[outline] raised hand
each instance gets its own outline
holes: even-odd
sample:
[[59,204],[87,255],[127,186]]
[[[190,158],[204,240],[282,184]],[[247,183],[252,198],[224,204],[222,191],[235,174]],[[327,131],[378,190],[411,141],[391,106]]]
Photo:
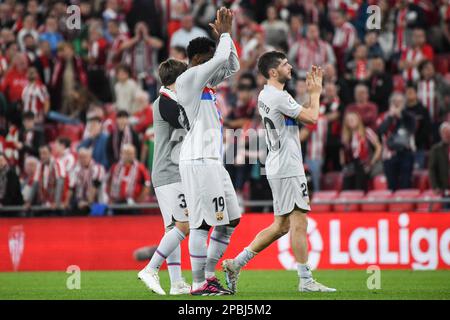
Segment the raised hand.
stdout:
[[217,11],[216,16],[216,20],[212,23],[209,24],[213,31],[214,36],[217,38],[223,33],[231,33],[232,29],[233,14],[231,10],[224,7],[222,7],[218,10]]
[[323,70],[320,68],[322,67],[312,66],[312,68],[311,72],[308,72],[306,78],[306,82],[307,90],[310,95],[313,94],[320,94],[322,90]]

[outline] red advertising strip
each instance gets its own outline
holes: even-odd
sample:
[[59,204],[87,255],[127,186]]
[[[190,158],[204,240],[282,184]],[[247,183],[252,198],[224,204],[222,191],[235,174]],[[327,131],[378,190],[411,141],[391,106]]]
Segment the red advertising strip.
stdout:
[[[0,219],[0,271],[27,270],[66,270],[69,265],[77,265],[83,270],[117,270],[140,269],[145,263],[134,261],[133,251],[143,246],[157,245],[163,233],[162,219],[158,216],[121,217],[99,217]],[[311,266],[316,269],[364,269],[374,264],[387,269],[450,269],[450,213],[321,213],[309,215],[308,234]],[[273,214],[245,214],[232,237],[230,246],[225,254],[225,258],[233,257],[249,244],[255,235],[273,221]],[[248,269],[295,269],[295,262],[290,248],[289,237],[285,236],[253,259],[248,265]],[[182,245],[182,269],[189,269],[190,265],[186,240]]]

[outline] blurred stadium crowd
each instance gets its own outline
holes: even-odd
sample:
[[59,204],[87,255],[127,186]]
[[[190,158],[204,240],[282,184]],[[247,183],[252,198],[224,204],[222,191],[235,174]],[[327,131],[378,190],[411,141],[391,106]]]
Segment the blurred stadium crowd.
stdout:
[[[0,205],[41,205],[73,212],[88,212],[101,204],[121,203],[126,204],[154,201],[150,178],[153,151],[152,102],[158,95],[157,69],[160,62],[169,57],[187,61],[185,50],[190,40],[199,36],[211,36],[208,23],[214,20],[216,9],[223,5],[234,9],[236,21],[233,37],[239,52],[241,69],[238,75],[218,87],[218,102],[227,128],[244,130],[263,128],[257,110],[257,96],[265,81],[256,71],[257,58],[265,51],[276,49],[285,52],[295,71],[287,89],[301,103],[307,98],[304,76],[313,63],[325,69],[320,120],[313,126],[302,126],[300,132],[307,169],[311,178],[311,187],[315,192],[320,190],[431,189],[441,195],[449,189],[450,95],[450,0],[384,0],[378,1],[348,0],[212,0],[171,0],[23,1],[7,0],[0,3]],[[252,164],[227,165],[238,193],[245,199],[271,199],[270,189],[258,163]],[[381,29],[366,29],[367,6],[377,4],[381,15]],[[67,7],[72,4],[80,6],[81,29],[69,29]],[[258,155],[244,151],[234,155],[247,160]]]

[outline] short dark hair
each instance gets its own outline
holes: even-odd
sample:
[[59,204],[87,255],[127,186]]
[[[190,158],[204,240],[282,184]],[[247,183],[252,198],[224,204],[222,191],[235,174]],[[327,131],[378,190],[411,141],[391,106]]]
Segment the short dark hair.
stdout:
[[31,111],[28,111],[24,112],[22,116],[23,120],[34,120],[35,118],[35,114]]
[[187,70],[187,66],[184,62],[174,59],[167,59],[167,60],[161,63],[158,71],[159,77],[163,86],[167,86],[171,85],[175,82],[179,75],[180,75],[185,71]]
[[427,59],[422,60],[419,64],[418,67],[419,74],[420,73],[422,73],[423,69],[429,64],[430,64],[434,66],[432,61]]
[[119,64],[116,68],[116,72],[122,71],[128,74],[128,76],[131,76],[131,69],[128,65],[124,64]]
[[417,91],[417,86],[415,82],[411,81],[407,81],[405,88],[406,89],[412,88],[413,89],[416,91]]
[[187,52],[185,47],[178,45],[171,48],[178,52],[182,54],[185,57],[187,57]]
[[205,37],[197,37],[189,42],[187,49],[187,53],[189,61],[191,61],[194,57],[195,56],[199,54],[205,54],[210,53],[210,52],[215,50],[216,46],[215,42],[209,38]]
[[125,110],[119,110],[116,115],[116,118],[123,118],[121,117],[127,118],[129,117],[129,113]]
[[65,148],[69,148],[71,145],[71,139],[70,139],[67,137],[59,137],[57,140],[58,143],[62,145],[64,145]]
[[285,59],[286,55],[283,53],[279,51],[271,51],[265,53],[261,55],[258,61],[258,69],[261,74],[267,79],[269,79],[269,70],[273,68],[277,68],[280,64],[281,60]]

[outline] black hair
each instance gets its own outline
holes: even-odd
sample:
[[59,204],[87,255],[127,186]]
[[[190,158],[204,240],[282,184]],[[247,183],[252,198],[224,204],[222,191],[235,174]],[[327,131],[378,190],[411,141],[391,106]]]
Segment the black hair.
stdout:
[[197,37],[189,42],[187,49],[187,53],[189,61],[191,61],[196,55],[201,54],[206,54],[211,52],[215,50],[216,46],[215,42],[209,38],[205,37]]
[[119,110],[116,115],[116,118],[126,117],[127,118],[129,117],[129,113],[125,110]]
[[35,118],[35,114],[31,111],[27,111],[23,113],[22,118],[24,120],[34,120]]
[[426,59],[424,60],[423,60],[419,63],[418,68],[419,73],[421,74],[424,68],[429,64],[433,65],[433,62],[430,60]]
[[119,64],[116,68],[116,72],[122,71],[126,73],[130,78],[131,74],[131,69],[128,65],[124,64]]
[[406,84],[405,89],[412,88],[416,91],[417,91],[417,87],[416,83],[412,81],[408,81]]
[[186,63],[183,62],[175,59],[168,59],[160,64],[158,71],[158,74],[160,79],[163,86],[167,86],[171,85],[175,82],[179,75],[181,75],[185,70],[186,72],[187,67]]
[[253,74],[249,72],[246,72],[241,75],[239,79],[238,84],[242,81],[240,80],[249,80],[251,83],[251,88],[254,89],[257,87],[256,79],[255,78]]
[[267,79],[269,79],[269,70],[273,68],[277,68],[280,64],[282,59],[286,59],[286,55],[284,53],[277,51],[271,51],[265,53],[261,56],[260,57],[258,61],[258,69],[261,74]]
[[58,143],[64,145],[65,148],[69,148],[71,145],[71,139],[67,137],[59,137],[57,140]]
[[187,52],[185,47],[178,45],[171,48],[175,49],[174,50],[180,53],[185,57],[187,57]]

